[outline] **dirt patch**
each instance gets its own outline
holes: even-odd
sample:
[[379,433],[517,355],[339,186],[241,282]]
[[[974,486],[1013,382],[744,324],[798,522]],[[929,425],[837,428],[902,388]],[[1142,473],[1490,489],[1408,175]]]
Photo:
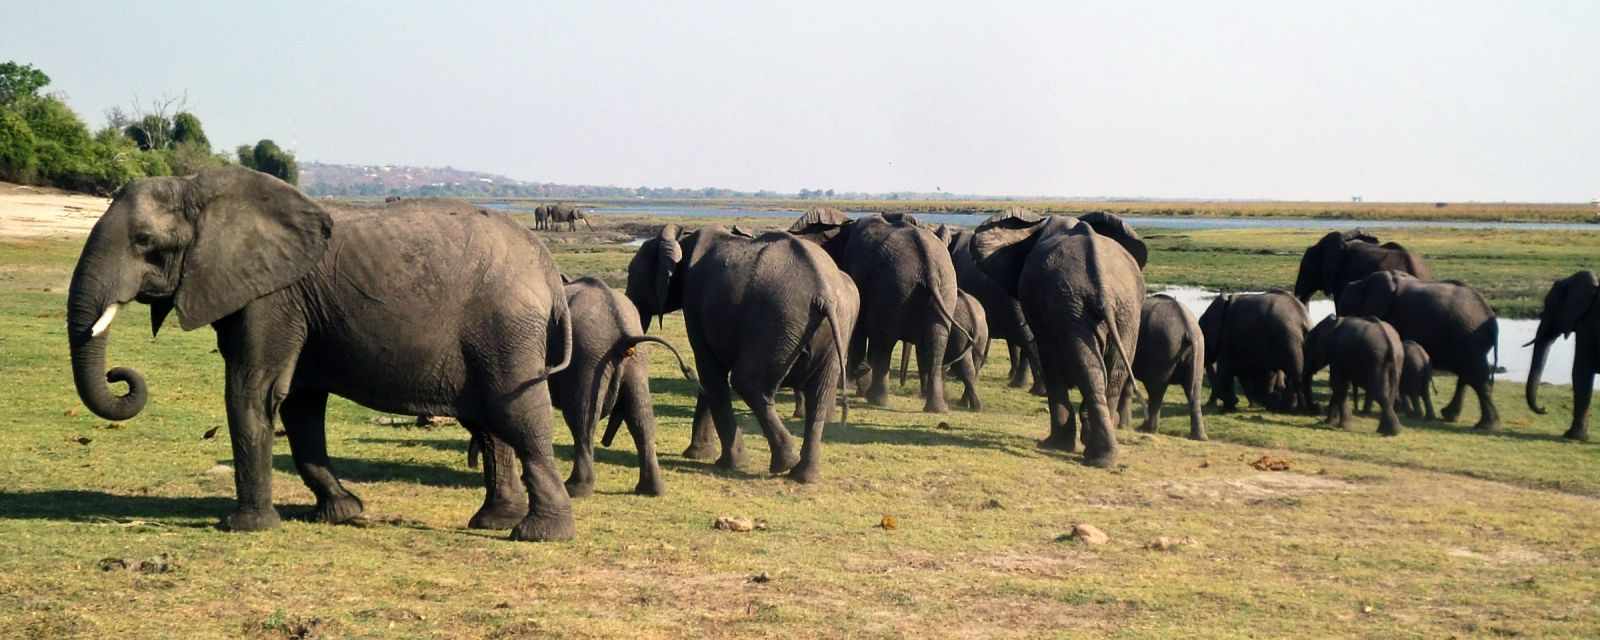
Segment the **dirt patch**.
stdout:
[[1242,478],[1218,479],[1189,482],[1165,482],[1162,487],[1167,497],[1179,500],[1196,500],[1222,502],[1253,502],[1320,493],[1339,493],[1357,490],[1357,485],[1340,479],[1295,473],[1275,472],[1264,472]]
[[109,199],[79,194],[73,194],[53,189],[31,187],[0,183],[0,238],[35,238],[80,236],[86,234],[109,206]]
[[1515,565],[1544,564],[1548,561],[1543,554],[1527,549],[1512,547],[1507,547],[1493,553],[1484,553],[1465,548],[1457,547],[1446,550],[1446,554],[1451,557],[1476,560],[1501,565]]

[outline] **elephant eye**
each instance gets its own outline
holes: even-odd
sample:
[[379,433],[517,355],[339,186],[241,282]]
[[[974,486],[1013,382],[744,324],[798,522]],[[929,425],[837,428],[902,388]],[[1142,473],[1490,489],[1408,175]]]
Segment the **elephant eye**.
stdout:
[[141,231],[134,234],[133,241],[136,247],[150,247],[154,242],[154,237],[148,232]]

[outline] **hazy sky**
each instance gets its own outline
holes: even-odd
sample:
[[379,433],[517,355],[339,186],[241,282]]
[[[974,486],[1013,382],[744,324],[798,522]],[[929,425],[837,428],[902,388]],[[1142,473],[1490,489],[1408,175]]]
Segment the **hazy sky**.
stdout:
[[94,127],[108,106],[184,91],[216,144],[230,146],[270,136],[308,161],[456,166],[531,180],[599,184],[756,189],[906,190],[1014,194],[1441,200],[1590,200],[1600,190],[1600,2],[927,2],[488,2],[274,3],[72,2],[55,0],[8,5],[0,58],[36,63]]

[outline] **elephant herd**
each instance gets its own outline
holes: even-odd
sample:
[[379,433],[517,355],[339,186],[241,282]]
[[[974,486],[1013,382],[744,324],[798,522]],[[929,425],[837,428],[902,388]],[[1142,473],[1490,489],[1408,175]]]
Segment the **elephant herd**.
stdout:
[[[594,492],[593,428],[608,417],[603,444],[625,423],[640,459],[637,494],[661,495],[665,490],[655,452],[655,422],[643,344],[669,345],[647,333],[653,320],[681,311],[695,368],[673,350],[684,376],[699,387],[688,456],[737,468],[744,452],[732,405],[735,395],[750,408],[770,447],[769,471],[803,483],[820,480],[823,428],[840,406],[847,421],[851,386],[871,405],[885,406],[891,353],[898,343],[915,349],[924,412],[946,412],[944,376],[951,370],[966,384],[960,405],[981,410],[975,379],[993,337],[1006,340],[1012,355],[1008,383],[1045,396],[1050,425],[1041,446],[1075,451],[1081,441],[1085,465],[1113,466],[1119,452],[1114,430],[1130,418],[1136,382],[1149,394],[1142,431],[1154,431],[1167,386],[1180,385],[1188,398],[1191,438],[1205,439],[1200,396],[1204,376],[1225,411],[1236,407],[1235,379],[1251,402],[1277,409],[1313,411],[1310,377],[1327,366],[1334,392],[1328,419],[1348,424],[1347,389],[1356,387],[1381,408],[1380,432],[1397,433],[1396,407],[1432,412],[1427,379],[1433,369],[1455,372],[1460,380],[1444,418],[1458,415],[1466,386],[1477,392],[1485,430],[1499,424],[1488,390],[1496,331],[1494,311],[1466,284],[1433,281],[1419,256],[1359,232],[1333,233],[1306,251],[1294,292],[1220,295],[1198,319],[1170,297],[1145,295],[1146,246],[1134,229],[1115,215],[1043,216],[1013,208],[969,230],[926,226],[911,215],[875,214],[854,219],[826,207],[808,211],[787,230],[755,234],[713,226],[688,231],[669,224],[637,248],[622,293],[593,278],[565,277],[538,236],[512,219],[461,203],[403,201],[365,210],[317,203],[270,175],[226,166],[190,176],[140,179],[123,188],[91,232],[72,276],[66,311],[74,381],[83,404],[106,420],[129,420],[145,407],[149,390],[139,371],[105,365],[109,330],[119,307],[136,300],[150,305],[153,332],[174,309],[184,330],[212,325],[225,366],[225,395],[238,503],[222,524],[238,531],[269,529],[280,521],[271,496],[271,448],[276,421],[288,438],[296,470],[315,496],[318,520],[341,523],[361,515],[364,504],[335,477],[327,453],[323,414],[330,393],[387,413],[455,416],[471,434],[470,461],[482,460],[486,499],[468,526],[510,530],[513,539],[558,540],[575,535],[570,499]],[[1574,438],[1583,438],[1600,321],[1590,314],[1600,282],[1584,271],[1553,286],[1541,317],[1527,402],[1538,411],[1535,388],[1550,340],[1576,331]],[[574,469],[564,483],[556,469],[551,432],[559,408],[575,441]],[[780,390],[793,388],[805,427],[797,453],[775,403]],[[1310,327],[1304,303],[1319,289],[1336,299],[1340,315]],[[540,228],[584,218],[555,204],[536,217]]]
[[593,228],[588,220],[587,213],[577,206],[565,203],[539,204],[534,210],[535,230],[557,230],[557,225],[565,223],[568,231],[576,231],[576,223],[581,220],[592,232]]

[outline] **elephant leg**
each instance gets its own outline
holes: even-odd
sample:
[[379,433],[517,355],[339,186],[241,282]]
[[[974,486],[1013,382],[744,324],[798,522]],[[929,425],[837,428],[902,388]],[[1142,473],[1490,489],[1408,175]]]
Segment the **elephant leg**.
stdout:
[[1164,395],[1168,386],[1168,382],[1162,381],[1146,385],[1147,396],[1147,408],[1145,420],[1138,430],[1147,433],[1157,433]]
[[797,464],[798,458],[791,445],[791,435],[778,415],[775,400],[770,390],[754,375],[746,375],[736,372],[733,377],[736,391],[744,400],[761,426],[768,443],[771,454],[769,473],[776,474],[786,472]]
[[1438,418],[1433,405],[1431,383],[1429,388],[1425,390],[1421,396],[1426,413],[1426,419],[1432,421]]
[[576,498],[586,497],[593,494],[596,477],[593,467],[594,426],[582,424],[584,412],[581,407],[573,406],[562,410],[564,420],[568,426],[573,439],[573,469],[564,484],[569,497]]
[[1201,390],[1203,377],[1199,362],[1191,364],[1183,385],[1182,385],[1189,411],[1191,427],[1189,438],[1198,441],[1204,441],[1209,440],[1205,430],[1202,406],[1202,394]]
[[1041,360],[1038,352],[1038,348],[1036,344],[1025,343],[1023,346],[1023,352],[1034,380],[1034,383],[1029,393],[1038,396],[1042,396],[1046,395],[1043,380]]
[[1440,411],[1440,417],[1447,422],[1453,422],[1458,418],[1462,408],[1466,386],[1462,376],[1458,375],[1456,379],[1456,384],[1451,401]]
[[1007,345],[1010,367],[1007,374],[1008,380],[1007,386],[1013,388],[1022,388],[1028,384],[1028,370],[1024,352],[1018,341],[1007,339]]
[[287,349],[267,349],[264,344],[283,344],[284,336],[275,334],[274,327],[262,327],[250,322],[249,314],[240,312],[218,324],[218,348],[225,361],[225,403],[234,463],[234,471],[238,503],[235,511],[225,516],[221,524],[231,531],[256,531],[278,527],[282,520],[272,503],[272,449],[274,438],[274,418],[281,402],[287,398],[299,349],[298,343]]
[[1595,372],[1590,355],[1580,355],[1575,358],[1574,374],[1572,378],[1573,394],[1573,413],[1570,429],[1562,435],[1569,440],[1588,441],[1589,410],[1591,402]]
[[798,462],[789,471],[789,478],[800,483],[813,483],[820,480],[821,444],[826,421],[831,418],[837,399],[837,388],[840,376],[845,374],[835,366],[827,366],[806,385],[805,390],[807,414],[805,418],[805,429]]
[[474,423],[464,423],[482,445],[485,498],[483,505],[469,520],[468,527],[472,529],[509,529],[526,518],[529,511],[529,501],[526,489],[520,479],[521,468],[514,450],[508,445]]
[[866,399],[869,404],[876,407],[885,408],[889,406],[887,386],[886,382],[890,366],[892,351],[895,344],[893,340],[880,340],[874,339],[868,341],[867,347],[870,370],[870,380],[866,394]]
[[300,391],[292,393],[285,399],[280,412],[297,470],[303,481],[316,497],[316,520],[329,523],[345,522],[361,514],[363,507],[361,500],[343,487],[332,471],[326,445],[325,418],[327,392]]
[[982,403],[977,393],[978,379],[978,373],[972,353],[968,353],[957,364],[957,373],[964,387],[961,403],[969,410],[975,412],[982,412]]
[[1348,395],[1354,384],[1348,377],[1342,375],[1335,378],[1335,387],[1329,402],[1335,405],[1337,418],[1336,425],[1340,430],[1349,430],[1351,426],[1352,409],[1354,402],[1348,399]]
[[1343,377],[1330,369],[1328,385],[1329,389],[1329,399],[1324,420],[1324,425],[1333,426],[1337,424],[1339,407],[1344,397],[1342,391]]
[[930,321],[925,325],[923,340],[917,349],[916,358],[920,369],[927,378],[925,400],[923,411],[927,413],[947,413],[949,409],[946,401],[944,379],[944,365],[950,333],[957,330],[939,321]]
[[718,454],[719,450],[718,437],[711,409],[704,396],[700,394],[697,398],[692,426],[691,443],[682,454],[685,458],[696,459],[714,459]]
[[1105,359],[1089,343],[1092,337],[1086,337],[1078,340],[1074,348],[1084,364],[1075,374],[1087,416],[1083,424],[1084,452],[1083,464],[1104,469],[1116,463],[1117,445],[1114,432],[1114,404],[1124,380],[1116,369],[1106,371],[1104,365]]
[[732,399],[727,372],[714,369],[706,364],[700,364],[701,380],[705,402],[715,425],[721,447],[721,453],[715,464],[722,469],[736,469],[743,463],[742,436],[734,416],[731,403]]
[[640,472],[634,494],[660,497],[666,493],[655,446],[656,421],[653,411],[648,384],[648,372],[644,362],[630,359],[624,369],[624,379],[618,404],[613,410],[621,413],[637,453]]
[[1052,367],[1045,370],[1046,384],[1050,418],[1049,435],[1038,443],[1040,447],[1064,450],[1070,452],[1077,451],[1077,426],[1073,408],[1070,401],[1067,382],[1058,368]]
[[1230,413],[1237,410],[1239,400],[1234,388],[1234,374],[1231,366],[1218,362],[1213,379],[1214,385],[1212,391],[1213,395],[1220,403],[1220,412],[1225,413]]
[[1480,419],[1474,426],[1474,430],[1485,431],[1498,431],[1501,425],[1498,413],[1493,401],[1487,366],[1484,374],[1475,381],[1469,385],[1476,393],[1480,408]]
[[1389,383],[1382,375],[1373,385],[1369,386],[1367,395],[1368,399],[1375,399],[1380,412],[1379,419],[1378,433],[1385,436],[1397,436],[1400,432],[1400,423],[1395,407],[1395,387]]
[[1360,396],[1361,407],[1360,412],[1363,415],[1371,415],[1375,400],[1371,391],[1368,390]]
[[518,382],[535,377],[535,372],[519,370],[504,371],[499,378],[503,381],[490,389],[486,425],[491,435],[503,441],[516,455],[521,467],[522,481],[529,500],[527,516],[512,528],[510,539],[537,541],[567,540],[575,536],[575,527],[570,498],[557,468],[553,451],[552,427],[553,413],[547,384],[539,384],[517,390]]

